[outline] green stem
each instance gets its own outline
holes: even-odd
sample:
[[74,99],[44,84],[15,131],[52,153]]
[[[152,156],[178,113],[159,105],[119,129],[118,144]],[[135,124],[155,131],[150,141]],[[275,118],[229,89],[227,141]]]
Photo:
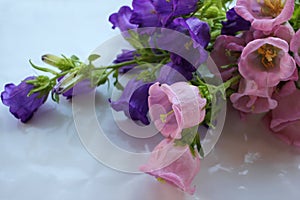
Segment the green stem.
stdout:
[[112,65],[103,67],[99,67],[95,68],[96,70],[109,69],[118,69],[122,67],[134,64],[137,64],[141,62],[148,62],[146,63],[152,62],[163,59],[163,60],[167,60],[165,59],[168,58],[169,54],[161,54],[163,55],[158,55],[146,57],[144,57],[141,59],[140,60],[136,59],[129,61],[124,62]]
[[118,69],[122,67],[134,64],[137,64],[137,61],[136,60],[132,60],[130,61],[124,62],[109,66],[103,67],[98,67],[94,69],[96,70],[111,69]]
[[226,91],[229,87],[230,87],[238,83],[241,77],[242,76],[239,75],[235,76],[225,82],[223,85]]
[[69,71],[65,71],[63,72],[58,74],[50,80],[53,81],[55,81],[59,78],[63,76],[64,76],[69,73]]

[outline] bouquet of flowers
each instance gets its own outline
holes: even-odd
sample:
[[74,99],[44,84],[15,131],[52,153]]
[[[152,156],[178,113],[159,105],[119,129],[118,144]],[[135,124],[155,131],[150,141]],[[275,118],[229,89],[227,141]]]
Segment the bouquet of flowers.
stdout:
[[[264,122],[275,135],[290,145],[300,146],[300,100],[300,87],[299,76],[300,56],[300,0],[237,0],[235,4],[232,0],[133,0],[132,7],[124,6],[108,18],[114,29],[118,28],[127,42],[131,45],[132,49],[124,49],[109,66],[96,66],[97,61],[102,55],[91,54],[85,63],[74,55],[70,57],[47,54],[42,56],[42,60],[50,67],[40,67],[30,61],[30,65],[37,70],[42,71],[43,75],[26,77],[19,85],[7,84],[1,94],[2,103],[9,107],[10,112],[23,123],[27,123],[38,109],[44,104],[49,96],[58,104],[62,96],[71,101],[75,96],[87,94],[99,86],[103,87],[113,79],[115,87],[123,92],[119,99],[107,99],[115,111],[123,112],[127,117],[143,126],[147,126],[152,122],[164,138],[154,149],[147,164],[140,167],[141,171],[156,177],[159,181],[169,183],[192,195],[196,189],[191,185],[200,168],[200,158],[205,156],[203,127],[214,129],[217,125],[221,102],[229,99],[233,107],[240,112],[242,119],[249,114],[265,113]],[[130,80],[125,86],[120,83],[118,76],[129,73]],[[50,76],[44,75],[49,72]]]

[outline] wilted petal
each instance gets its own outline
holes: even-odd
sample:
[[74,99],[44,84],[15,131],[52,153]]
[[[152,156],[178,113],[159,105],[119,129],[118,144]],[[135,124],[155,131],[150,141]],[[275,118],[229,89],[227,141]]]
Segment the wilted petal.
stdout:
[[161,143],[156,146],[151,155],[147,164],[140,167],[140,170],[157,178],[163,179],[169,183],[178,187],[183,191],[188,193],[193,194],[196,188],[191,186],[193,180],[199,171],[200,169],[200,158],[198,152],[194,157],[192,154],[189,146],[176,146],[171,139],[164,139]]
[[230,99],[233,104],[233,107],[242,112],[247,113],[263,113],[275,108],[277,104],[276,100],[272,99],[271,97],[274,91],[274,88],[261,87],[259,86],[253,81],[242,79],[240,82],[238,93],[235,93],[230,96]]
[[278,100],[278,105],[275,109],[271,111],[268,117],[270,128],[274,134],[287,143],[293,145],[300,147],[300,134],[299,130],[300,126],[300,91],[295,86],[295,82],[291,81],[286,83],[278,93],[274,95],[274,99]]

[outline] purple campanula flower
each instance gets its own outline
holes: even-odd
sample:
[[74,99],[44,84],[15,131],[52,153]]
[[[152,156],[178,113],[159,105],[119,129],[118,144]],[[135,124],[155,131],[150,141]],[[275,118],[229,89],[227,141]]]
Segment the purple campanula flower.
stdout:
[[[118,57],[112,62],[116,64],[125,62],[129,61],[134,60],[136,56],[141,56],[134,50],[122,50],[122,53],[116,56]],[[137,65],[129,65],[127,66],[121,67],[119,70],[120,73],[125,73],[129,71]]]
[[135,90],[130,98],[129,103],[129,112],[132,120],[140,120],[143,124],[148,125],[150,124],[149,120],[147,116],[149,109],[148,103],[149,89],[152,84],[153,86],[153,83],[145,83],[140,87]]
[[134,60],[135,56],[139,56],[138,55],[135,50],[122,50],[122,53],[118,55],[117,56],[116,60],[112,61],[115,63],[120,63],[132,60]]
[[[85,79],[75,84],[72,88],[61,94],[69,100],[70,99],[74,96],[78,94],[84,94],[92,91],[94,88],[91,87],[91,83],[89,79]],[[64,77],[60,77],[59,79],[58,77],[58,84],[62,81]],[[75,91],[74,92],[74,87],[76,87]],[[53,91],[54,92],[56,92],[55,88]]]
[[110,15],[109,20],[113,25],[113,29],[118,28],[123,32],[123,31],[127,31],[131,29],[137,28],[137,25],[130,22],[130,18],[131,18],[133,12],[130,7],[126,6],[122,6],[117,13],[112,13],[114,14]]
[[241,31],[245,31],[250,29],[251,25],[252,24],[248,21],[247,21],[240,16],[235,12],[234,8],[231,9],[226,12],[227,21],[222,21],[223,28],[222,26],[221,33],[223,35],[234,35],[238,32]]
[[[209,30],[207,29],[201,33],[197,33],[196,29],[192,29],[184,20],[180,21],[179,19],[178,23],[173,23],[171,28],[176,31],[174,31],[167,29],[163,29],[158,37],[153,37],[155,42],[153,48],[164,49],[168,50],[170,53],[171,62],[173,62],[168,65],[171,66],[179,72],[189,80],[192,78],[192,73],[196,71],[198,67],[206,61],[208,57],[208,53],[207,52],[202,45],[206,45],[209,40],[205,40],[204,39],[205,43],[199,44],[198,42],[203,35],[209,34]],[[206,24],[199,20],[198,22],[201,24]],[[195,35],[190,38],[189,34]],[[182,24],[186,25],[185,28]],[[206,27],[206,25],[203,26]]]
[[187,81],[191,80],[193,76],[193,74],[191,74],[197,70],[196,66],[194,66],[190,63],[184,59],[177,55],[173,53],[171,53],[170,58],[171,56],[171,61],[170,66],[178,72],[183,76],[185,77]]
[[119,111],[123,111],[126,116],[129,117],[130,117],[129,108],[129,104],[130,98],[136,89],[143,85],[143,81],[141,80],[131,79],[127,84],[122,92],[122,94],[118,100],[114,101],[111,101],[110,99],[111,106],[114,110]]
[[198,0],[167,0],[169,1],[163,0],[153,0],[153,4],[155,7],[156,11],[159,15],[162,23],[165,25],[174,17],[183,16],[183,15],[187,15],[194,12],[197,8],[197,6]]
[[5,84],[5,89],[6,90],[1,93],[1,99],[4,105],[8,106],[10,111],[16,118],[21,120],[21,122],[25,123],[32,118],[33,115],[38,109],[46,100],[48,94],[34,93],[32,95],[28,96],[29,92],[34,88],[34,85],[26,83],[26,81],[33,80],[37,78],[33,76],[31,76],[22,81],[19,85],[15,85],[11,83],[6,85]]
[[[180,82],[184,81],[189,80],[192,78],[192,73],[183,72],[179,72],[181,71],[179,70],[183,68],[177,67],[180,69],[175,69],[172,62],[171,62],[161,67],[158,78],[157,79],[158,82],[163,83],[170,85],[176,82]],[[187,73],[189,77],[188,78],[186,77]]]
[[193,44],[195,48],[199,46],[200,45],[205,48],[208,44],[210,41],[210,29],[209,25],[205,22],[202,21],[197,18],[193,17],[186,19],[180,17],[173,20],[173,21],[170,28],[186,34],[190,36],[195,42],[194,44]]
[[140,120],[143,124],[147,125],[150,123],[147,117],[148,109],[148,93],[149,87],[153,84],[151,83],[145,83],[141,80],[133,79],[131,79],[127,84],[125,87],[123,92],[119,99],[115,101],[110,100],[111,106],[114,110],[119,111],[123,111],[126,116],[134,120]]
[[140,27],[138,28],[149,27],[161,27],[162,25],[159,19],[158,12],[157,14],[156,9],[154,6],[152,2],[152,0],[133,0],[132,5],[133,9],[133,13],[130,20],[131,23],[136,24]]
[[133,0],[132,4],[133,10],[126,6],[124,6],[120,9],[118,13],[115,13],[110,16],[109,21],[113,24],[113,28],[119,27],[121,31],[125,31],[129,29],[137,28],[152,27],[166,27],[168,23],[170,23],[174,17],[176,17],[189,14],[195,11],[197,7],[197,0],[173,0],[167,1],[163,0]]

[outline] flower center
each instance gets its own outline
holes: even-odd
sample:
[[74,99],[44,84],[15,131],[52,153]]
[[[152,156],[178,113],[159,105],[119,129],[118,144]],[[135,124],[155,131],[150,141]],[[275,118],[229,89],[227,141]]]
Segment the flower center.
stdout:
[[166,123],[167,121],[167,117],[175,112],[173,111],[175,110],[172,110],[166,114],[162,114],[161,113],[160,118],[163,123]]
[[275,58],[277,57],[279,49],[278,48],[273,46],[273,45],[268,44],[264,44],[264,45],[260,47],[257,51],[260,56],[261,54],[261,61],[265,68],[268,69],[273,68],[274,66]]
[[[284,7],[285,1],[283,2],[280,0],[264,0],[264,3],[261,8],[261,13],[265,16],[270,16],[274,18],[278,16],[280,14]],[[257,1],[260,2],[260,0]]]

